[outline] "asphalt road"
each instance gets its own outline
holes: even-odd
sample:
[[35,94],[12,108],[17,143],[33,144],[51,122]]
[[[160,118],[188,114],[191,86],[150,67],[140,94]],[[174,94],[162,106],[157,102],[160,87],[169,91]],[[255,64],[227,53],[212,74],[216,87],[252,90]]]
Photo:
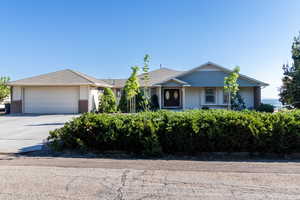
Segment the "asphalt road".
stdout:
[[291,199],[300,199],[300,163],[296,162],[264,162],[260,161],[252,162],[189,161],[165,160],[101,159],[41,157],[15,157],[3,156],[0,162],[0,199],[15,199],[19,200],[26,199],[114,199],[118,200],[125,199],[198,199],[218,200],[223,199],[243,199],[247,200],[254,199],[282,199],[286,200]]
[[36,150],[40,150],[42,146],[43,142],[49,135],[49,131],[61,127],[65,122],[70,120],[77,115],[15,115],[4,115],[0,117],[0,153],[11,153],[24,152]]

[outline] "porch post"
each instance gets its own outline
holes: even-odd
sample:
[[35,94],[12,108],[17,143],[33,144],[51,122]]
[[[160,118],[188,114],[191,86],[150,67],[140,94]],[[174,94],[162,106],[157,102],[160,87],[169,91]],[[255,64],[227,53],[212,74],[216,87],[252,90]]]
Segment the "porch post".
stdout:
[[261,87],[257,86],[258,87],[254,87],[254,96],[253,94],[254,98],[254,108],[257,108],[261,103]]
[[158,89],[158,97],[159,105],[159,109],[163,108],[162,107],[162,99],[161,86],[159,86]]
[[186,108],[185,105],[185,86],[183,86],[182,89],[182,109],[184,110]]

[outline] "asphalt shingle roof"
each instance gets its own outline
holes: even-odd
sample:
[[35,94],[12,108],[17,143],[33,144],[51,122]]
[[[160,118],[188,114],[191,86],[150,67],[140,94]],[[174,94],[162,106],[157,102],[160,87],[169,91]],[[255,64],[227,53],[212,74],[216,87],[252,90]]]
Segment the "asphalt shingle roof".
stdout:
[[113,86],[114,87],[118,87],[116,88],[122,87],[124,86],[127,80],[128,79],[99,79],[100,81],[104,81],[104,82]]
[[110,85],[105,82],[79,72],[78,72],[69,69],[63,70],[55,72],[45,74],[32,77],[19,80],[10,82],[7,84],[13,86],[19,86],[17,85],[24,86],[57,86],[62,85],[60,86],[77,85],[92,85],[106,87],[111,87],[111,85]]
[[[151,86],[160,82],[168,79],[174,76],[178,75],[183,72],[167,68],[159,68],[161,69],[154,70],[149,72],[149,75],[150,79],[148,85]],[[122,87],[124,86],[127,79],[100,79],[98,80],[104,81],[109,84],[114,86],[115,87]],[[138,75],[140,85],[144,87],[143,74],[139,74],[141,75]]]
[[[86,85],[90,85],[102,87],[114,87],[119,88],[124,87],[127,79],[97,79],[88,75],[68,69],[59,71],[41,75],[15,81],[9,82],[8,85],[15,86],[59,86]],[[205,64],[188,71],[179,71],[167,68],[162,68],[155,70],[149,72],[149,79],[148,86],[158,85],[166,82],[172,79],[174,79],[185,82],[189,84],[193,81],[204,81],[205,83],[209,81],[205,81],[207,77],[213,77],[210,75],[206,75],[209,73],[204,71],[200,74],[197,70],[204,66],[212,65],[220,69],[225,72],[232,72],[230,70],[209,62]],[[253,82],[257,83],[258,85],[267,86],[268,84],[262,82],[251,78],[244,75],[240,74],[240,78]],[[143,74],[138,75],[139,82],[142,87],[145,85],[143,78]],[[183,78],[188,75],[191,76],[197,76],[188,81]],[[224,77],[221,77],[219,82],[223,84]],[[205,85],[204,83],[197,85]]]

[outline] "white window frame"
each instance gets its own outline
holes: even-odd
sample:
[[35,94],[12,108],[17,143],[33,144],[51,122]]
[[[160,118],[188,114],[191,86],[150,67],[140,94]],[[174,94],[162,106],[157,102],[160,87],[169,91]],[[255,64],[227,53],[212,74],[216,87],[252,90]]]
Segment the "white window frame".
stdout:
[[[217,92],[216,88],[214,88],[208,87],[210,88],[205,88],[204,91],[205,95],[204,93],[205,97],[204,95],[205,104],[207,105],[211,105],[216,104],[217,96],[216,92]],[[214,98],[214,102],[207,102],[207,98],[206,100],[207,95],[207,91],[208,89],[212,89],[213,91]]]
[[115,94],[116,98],[121,98],[122,94],[122,89],[121,88],[117,88],[115,89],[116,93],[115,91],[116,95]]

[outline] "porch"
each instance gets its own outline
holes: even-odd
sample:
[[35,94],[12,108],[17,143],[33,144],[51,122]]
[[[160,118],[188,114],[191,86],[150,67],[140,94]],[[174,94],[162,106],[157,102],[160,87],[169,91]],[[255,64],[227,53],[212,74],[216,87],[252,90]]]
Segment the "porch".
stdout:
[[[202,87],[180,86],[160,86],[155,89],[158,97],[160,108],[161,109],[183,110],[190,109],[200,109],[204,107],[208,107],[212,109],[225,109],[227,106],[227,102],[228,98],[226,92],[224,92],[223,87]],[[252,109],[255,105],[255,100],[256,96],[255,94],[256,90],[252,87],[242,87],[239,92],[242,97],[243,98],[247,108]]]

